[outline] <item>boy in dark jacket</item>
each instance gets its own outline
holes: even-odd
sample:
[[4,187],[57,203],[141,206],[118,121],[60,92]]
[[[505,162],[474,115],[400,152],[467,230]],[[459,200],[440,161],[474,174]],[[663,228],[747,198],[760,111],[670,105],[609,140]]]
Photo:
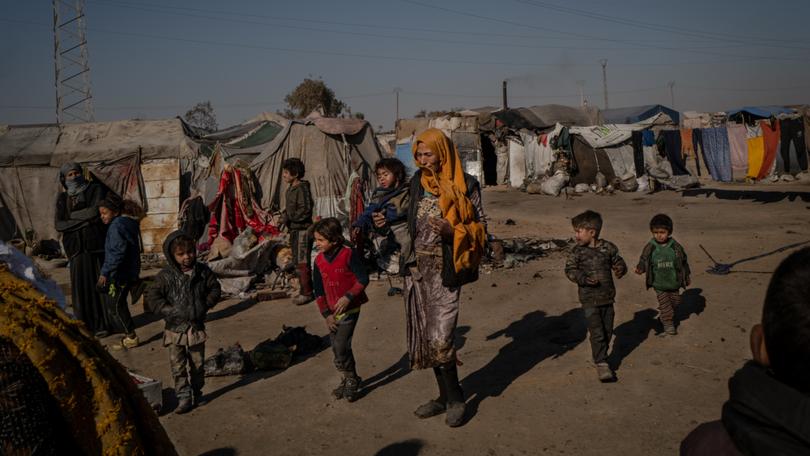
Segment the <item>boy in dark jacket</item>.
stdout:
[[565,265],[565,273],[570,280],[578,285],[579,298],[587,320],[593,359],[596,365],[599,381],[606,382],[615,380],[615,375],[608,363],[609,345],[613,334],[615,289],[612,273],[619,279],[626,273],[627,267],[614,244],[599,237],[602,226],[602,219],[599,213],[588,210],[574,217],[572,223],[575,233],[576,244],[570,252]]
[[788,256],[774,272],[766,294],[761,323],[755,325],[750,332],[750,345],[754,361],[749,361],[729,379],[729,400],[723,405],[721,420],[702,424],[692,431],[681,444],[680,454],[684,456],[778,455],[792,456],[810,455],[810,299],[810,248],[804,248]]
[[300,287],[299,295],[292,300],[295,305],[302,305],[313,301],[312,284],[312,272],[310,266],[310,251],[312,243],[309,232],[312,225],[314,202],[311,195],[310,184],[303,179],[305,172],[305,166],[299,158],[287,158],[282,164],[282,178],[289,186],[285,194],[285,210],[283,216],[283,223],[289,228],[290,242],[294,263],[296,265],[299,277]]
[[221,287],[214,273],[205,265],[196,261],[196,242],[182,231],[175,231],[164,240],[163,249],[167,264],[156,276],[148,294],[148,307],[155,313],[162,316],[165,322],[163,344],[169,349],[171,369],[175,385],[175,390],[179,403],[175,413],[182,414],[201,404],[204,381],[203,367],[206,335],[204,322],[208,311],[219,301],[221,294]]
[[102,222],[108,226],[106,237],[104,262],[101,268],[97,286],[107,293],[112,304],[111,315],[126,333],[120,344],[112,347],[129,349],[139,346],[139,341],[127,302],[127,296],[139,280],[140,268],[140,232],[139,221],[142,217],[142,210],[135,202],[121,199],[110,192],[99,204],[99,212]]
[[673,220],[665,214],[657,214],[651,219],[650,228],[653,237],[645,246],[635,270],[636,274],[646,273],[646,287],[655,289],[659,306],[659,318],[664,329],[663,335],[676,335],[675,309],[681,302],[680,288],[687,288],[690,284],[690,270],[685,251],[681,245],[671,237],[673,230]]
[[332,392],[336,399],[346,398],[350,403],[357,399],[361,380],[357,374],[351,344],[353,335],[360,313],[360,306],[368,301],[364,290],[369,281],[368,275],[362,264],[361,259],[345,244],[340,223],[336,218],[325,218],[314,225],[314,242],[320,252],[315,260],[314,286],[317,305],[324,318],[329,331],[334,355],[335,366],[342,375],[341,384]]

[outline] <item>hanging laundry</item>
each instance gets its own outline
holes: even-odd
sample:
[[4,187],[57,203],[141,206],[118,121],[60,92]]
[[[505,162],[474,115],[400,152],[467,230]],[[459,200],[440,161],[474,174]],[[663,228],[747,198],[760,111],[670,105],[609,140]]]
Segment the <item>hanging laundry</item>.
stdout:
[[699,138],[700,142],[699,144],[704,154],[704,162],[714,180],[725,182],[730,182],[732,179],[730,149],[728,133],[725,127],[710,128],[701,129]]
[[642,131],[633,131],[631,135],[631,141],[633,149],[633,156],[635,169],[637,178],[643,176],[646,172],[644,164],[643,141],[643,135]]
[[780,123],[775,119],[763,120],[759,122],[763,133],[764,147],[764,156],[762,165],[756,179],[760,180],[772,174],[776,160],[777,150],[780,139]]
[[803,138],[806,128],[810,128],[810,124],[808,124],[808,117],[805,117],[803,122],[802,119],[783,119],[780,124],[781,140],[781,154],[784,164],[786,173],[790,173],[790,144],[793,143],[800,171],[807,171],[808,167],[807,149],[805,141],[807,138]]
[[[681,149],[683,157],[690,174],[699,176],[701,175],[699,155],[696,152],[694,137],[692,128],[680,128],[681,144]],[[694,161],[694,168],[691,162],[689,161]]]
[[739,171],[747,171],[748,167],[748,149],[746,139],[746,129],[744,125],[738,124],[729,124],[727,128],[729,141],[730,145],[731,163],[733,169]]
[[764,140],[761,127],[757,125],[752,126],[746,125],[746,132],[748,151],[748,164],[747,179],[756,180],[763,163],[765,151],[764,144]]
[[654,146],[655,144],[655,135],[653,131],[651,130],[644,130],[643,133],[643,146],[649,147],[650,146]]
[[682,153],[681,136],[680,130],[663,130],[659,139],[663,137],[663,142],[664,150],[673,170],[674,175],[688,175],[690,174],[686,167]]

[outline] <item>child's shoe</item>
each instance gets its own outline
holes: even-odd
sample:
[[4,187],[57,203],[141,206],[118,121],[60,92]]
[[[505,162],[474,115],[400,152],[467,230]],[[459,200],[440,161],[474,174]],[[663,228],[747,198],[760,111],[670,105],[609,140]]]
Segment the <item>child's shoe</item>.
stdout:
[[598,363],[596,366],[598,377],[601,382],[610,382],[615,380],[615,374],[607,363]]
[[345,379],[345,384],[343,392],[343,397],[349,402],[353,402],[360,398],[359,393],[361,379],[358,377],[349,377]]
[[417,417],[421,419],[429,418],[440,414],[446,412],[446,405],[436,400],[431,400],[426,403],[419,406],[414,412]]
[[131,349],[136,347],[140,344],[139,337],[135,335],[131,337],[129,336],[125,336],[122,340],[121,344],[124,348],[129,349]]
[[174,411],[175,414],[184,414],[190,412],[194,408],[194,404],[191,398],[185,398],[181,399],[177,407]]
[[313,301],[314,301],[314,297],[313,295],[309,295],[299,294],[299,295],[295,297],[292,301],[294,305],[304,305]]
[[673,325],[665,325],[664,328],[664,332],[668,335],[669,335],[673,336],[678,334],[677,331],[676,327]]
[[446,424],[450,427],[460,427],[463,423],[466,410],[466,404],[463,402],[453,402],[448,404],[446,414]]
[[346,383],[346,378],[344,377],[341,381],[339,385],[332,391],[332,394],[334,398],[339,400],[344,398],[344,395]]

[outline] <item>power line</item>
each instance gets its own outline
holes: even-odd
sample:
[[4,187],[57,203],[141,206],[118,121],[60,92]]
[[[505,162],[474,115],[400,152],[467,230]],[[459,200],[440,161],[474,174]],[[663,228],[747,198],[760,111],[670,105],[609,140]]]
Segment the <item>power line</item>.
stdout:
[[[400,1],[428,8],[489,21],[508,25],[540,30],[551,31],[557,33],[603,40],[601,41],[616,42],[616,40],[604,37],[600,37],[563,30],[558,30],[547,27],[543,27],[489,16],[481,15],[464,11],[447,8],[414,0],[400,0]],[[681,51],[708,55],[745,58],[749,60],[768,60],[789,61],[806,62],[807,58],[788,58],[772,56],[754,56],[734,55],[695,49],[689,50],[666,47],[643,43],[636,43],[639,45],[650,48],[668,51]]]
[[[95,28],[87,28],[88,31],[107,34],[187,43],[214,46],[232,47],[298,54],[305,54],[346,57],[377,60],[420,62],[439,64],[461,64],[481,66],[540,67],[555,67],[560,65],[552,62],[519,62],[497,61],[482,61],[442,58],[434,58],[354,53],[273,46],[195,39],[110,30]],[[729,63],[747,62],[751,59],[698,61],[690,62],[663,62],[657,63],[643,62],[621,63],[613,65],[633,67],[660,66],[706,65]],[[0,22],[45,26],[45,24],[33,21],[0,18]],[[587,67],[594,66],[594,63],[571,63],[567,65]]]

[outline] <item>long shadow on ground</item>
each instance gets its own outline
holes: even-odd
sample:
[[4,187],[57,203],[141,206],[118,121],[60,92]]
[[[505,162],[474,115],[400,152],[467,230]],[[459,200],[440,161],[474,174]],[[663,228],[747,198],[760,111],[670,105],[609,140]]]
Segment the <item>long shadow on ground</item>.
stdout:
[[750,200],[761,203],[772,203],[781,201],[787,199],[791,201],[799,199],[805,202],[810,202],[810,192],[794,191],[771,191],[749,190],[716,189],[710,188],[701,188],[697,189],[689,189],[682,192],[683,197],[713,196],[719,199],[730,200]]
[[[662,333],[663,328],[657,318],[657,310],[647,308],[634,313],[633,319],[623,323],[614,329],[614,340],[609,362],[614,370],[618,370],[625,359],[649,337],[650,332],[654,330],[657,335]],[[696,288],[685,290],[682,294],[682,304],[675,309],[675,317],[676,325],[688,319],[693,314],[698,315],[703,312],[706,306],[705,298],[701,295],[703,289]]]
[[218,309],[218,310],[208,313],[206,321],[213,321],[229,317],[248,309],[252,307],[258,303],[258,301],[254,299],[246,299],[227,307]]
[[547,359],[560,357],[577,346],[585,340],[587,328],[584,316],[581,308],[574,308],[558,316],[548,316],[544,311],[536,311],[526,314],[520,320],[513,322],[507,327],[488,336],[487,341],[503,336],[513,340],[502,347],[494,358],[483,367],[464,378],[462,385],[470,398],[467,402],[467,421],[476,415],[481,403],[487,398],[500,396],[512,383],[539,363]]
[[[408,375],[411,371],[409,363],[409,358],[407,350],[394,364],[374,375],[364,380],[361,395],[366,396],[376,389],[387,385]],[[468,326],[460,326],[456,329],[455,338],[455,342],[456,350],[460,350],[466,342],[466,334],[472,329]]]
[[389,445],[383,448],[376,453],[375,456],[417,456],[424,445],[424,441],[417,439],[411,439]]

